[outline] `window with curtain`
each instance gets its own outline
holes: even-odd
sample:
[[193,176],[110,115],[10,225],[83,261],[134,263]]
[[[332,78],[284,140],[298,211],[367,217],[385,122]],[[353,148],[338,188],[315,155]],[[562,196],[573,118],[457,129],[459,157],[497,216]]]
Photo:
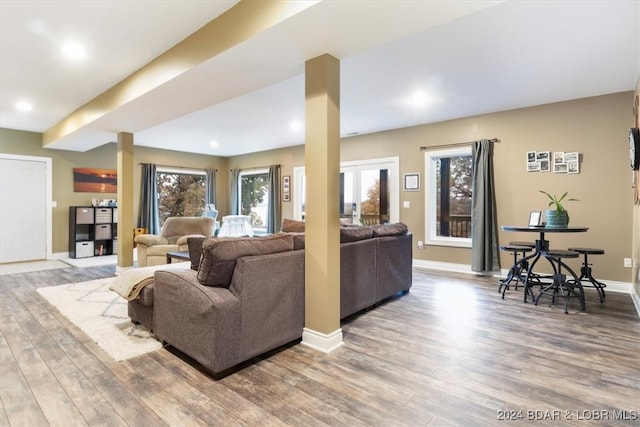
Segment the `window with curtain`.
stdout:
[[257,169],[240,172],[238,183],[239,205],[238,211],[240,215],[246,215],[250,216],[253,229],[258,232],[267,232],[269,201],[269,173],[268,169]]
[[161,168],[158,168],[157,175],[158,210],[161,226],[167,218],[175,216],[201,216],[205,205],[206,197],[206,185],[207,179],[205,171]]
[[437,150],[430,150],[425,153],[425,172],[426,204],[425,208],[426,216],[425,230],[427,235],[425,239],[427,244],[448,246],[471,247],[471,204],[473,192],[472,179],[472,159],[471,146]]

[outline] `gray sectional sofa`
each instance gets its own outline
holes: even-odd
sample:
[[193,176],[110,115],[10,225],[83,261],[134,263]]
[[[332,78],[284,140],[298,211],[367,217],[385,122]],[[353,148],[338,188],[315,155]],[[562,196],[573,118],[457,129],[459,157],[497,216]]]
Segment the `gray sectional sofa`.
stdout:
[[[285,220],[282,233],[256,238],[223,238],[189,239],[191,269],[156,270],[153,284],[144,288],[138,299],[129,302],[129,314],[132,319],[151,328],[159,339],[191,357],[216,376],[251,358],[301,338],[304,326],[304,232],[289,233]],[[403,223],[372,227],[341,227],[341,319],[345,318],[400,292],[408,292],[412,283],[412,236]]]

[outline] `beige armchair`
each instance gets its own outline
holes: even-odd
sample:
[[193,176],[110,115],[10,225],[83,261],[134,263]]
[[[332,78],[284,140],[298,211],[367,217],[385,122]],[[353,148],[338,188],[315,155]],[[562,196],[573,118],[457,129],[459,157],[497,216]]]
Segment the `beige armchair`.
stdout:
[[215,219],[208,217],[170,217],[164,223],[161,230],[160,235],[144,234],[136,236],[134,240],[137,246],[137,263],[138,267],[166,264],[166,253],[173,251],[188,251],[187,239],[190,237],[210,237],[214,236],[215,230]]

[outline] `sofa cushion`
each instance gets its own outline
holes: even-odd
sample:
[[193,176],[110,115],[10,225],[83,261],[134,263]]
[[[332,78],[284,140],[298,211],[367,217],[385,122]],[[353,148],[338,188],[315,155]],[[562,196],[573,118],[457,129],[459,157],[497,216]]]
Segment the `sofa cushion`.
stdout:
[[237,258],[245,256],[251,256],[289,251],[293,251],[293,236],[284,233],[260,237],[221,237],[207,238],[202,244],[202,255],[198,270],[197,279],[202,285],[218,287],[229,287],[235,267]]
[[370,239],[373,235],[373,228],[366,226],[340,226],[340,243],[344,243],[357,241],[361,240]]
[[381,237],[401,235],[405,235],[408,233],[408,229],[407,225],[401,222],[390,224],[384,224],[372,226],[373,232],[373,237]]
[[187,240],[190,261],[191,263],[191,269],[197,271],[200,263],[202,252],[202,248],[203,242],[207,239],[204,237],[189,237]]
[[301,232],[300,233],[296,232],[287,233],[292,236],[293,240],[293,246],[294,250],[298,250],[306,248],[305,247],[305,233]]
[[305,222],[303,221],[288,219],[284,218],[282,223],[281,232],[288,232],[301,233],[305,232]]

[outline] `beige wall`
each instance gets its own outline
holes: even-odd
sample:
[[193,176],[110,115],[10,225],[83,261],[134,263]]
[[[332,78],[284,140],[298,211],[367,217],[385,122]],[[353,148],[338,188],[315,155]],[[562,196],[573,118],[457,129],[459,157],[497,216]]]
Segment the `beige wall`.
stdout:
[[[623,259],[632,256],[638,261],[638,242],[632,243],[633,216],[638,214],[631,203],[630,172],[628,165],[628,130],[633,124],[633,91],[510,111],[347,138],[341,143],[341,160],[345,161],[395,156],[400,156],[400,174],[419,171],[424,179],[424,155],[418,147],[454,143],[494,137],[503,141],[495,147],[496,184],[499,225],[526,223],[530,210],[545,210],[546,198],[537,191],[566,192],[582,201],[567,203],[572,224],[591,227],[587,233],[564,235],[549,235],[552,247],[563,248],[573,245],[600,247],[606,250],[606,255],[594,257],[594,270],[599,278],[624,282],[632,282],[632,269],[623,267]],[[115,168],[115,145],[111,144],[86,153],[75,153],[41,149],[39,134],[0,130],[0,152],[54,157],[54,199],[59,202],[54,214],[54,252],[66,251],[68,205],[87,203],[91,197],[101,197],[87,193],[73,193],[71,168],[77,166]],[[228,213],[228,170],[282,164],[282,175],[292,175],[293,167],[304,165],[304,146],[299,146],[225,159],[209,156],[172,152],[141,147],[135,149],[135,166],[142,162],[189,167],[216,167],[218,171],[218,204],[221,216]],[[581,153],[579,174],[529,173],[525,167],[526,151],[577,151]],[[414,234],[414,242],[424,239],[424,189],[419,192],[401,192],[400,202],[411,201],[411,208],[400,208],[400,220],[406,223]],[[414,257],[419,259],[466,264],[470,264],[470,250],[444,247],[428,247],[422,251],[414,247]],[[500,242],[534,239],[532,235],[500,232]],[[293,217],[293,206],[283,202],[283,217]],[[505,255],[501,258],[503,268],[508,267],[510,259]],[[139,174],[137,170],[135,186],[139,187]]]
[[[341,143],[341,160],[346,161],[394,156],[400,156],[400,175],[419,171],[424,179],[424,155],[419,146],[433,146],[496,137],[503,142],[496,144],[494,158],[499,225],[526,224],[530,210],[546,210],[548,200],[538,190],[560,193],[568,191],[570,196],[581,201],[567,203],[572,225],[583,225],[590,228],[587,233],[561,235],[547,234],[552,247],[584,246],[604,248],[607,254],[593,258],[596,277],[630,283],[632,270],[623,267],[623,259],[632,256],[632,232],[633,214],[628,163],[627,132],[632,123],[633,92],[615,94],[515,110],[346,138]],[[526,171],[526,151],[576,151],[580,153],[580,174],[535,173]],[[283,164],[283,175],[288,175],[293,166],[304,166],[303,146],[290,150],[278,150],[237,157],[230,160],[230,167],[246,168],[277,163]],[[400,208],[400,220],[406,223],[414,234],[414,243],[424,239],[424,188],[419,192],[401,192],[400,203],[410,201],[411,208]],[[419,251],[416,245],[413,256],[418,259],[470,265],[470,249],[431,246]],[[533,240],[537,235],[501,232],[499,236],[500,243],[515,240]],[[293,217],[291,203],[283,203],[283,217]],[[504,253],[501,257],[502,268],[509,268],[510,257]]]
[[[68,252],[68,226],[69,206],[85,206],[90,204],[92,199],[116,198],[116,193],[82,193],[73,191],[73,168],[78,167],[117,169],[117,147],[114,142],[83,153],[42,148],[42,134],[0,128],[0,153],[30,156],[49,157],[53,159],[53,200],[57,202],[57,207],[53,209],[53,253]],[[225,210],[227,205],[226,176],[223,172],[227,167],[225,158],[140,147],[134,147],[134,203],[135,209],[132,215],[133,223],[137,224],[141,174],[139,163],[153,163],[170,166],[179,166],[196,169],[217,168],[222,179],[217,182],[218,196]]]

